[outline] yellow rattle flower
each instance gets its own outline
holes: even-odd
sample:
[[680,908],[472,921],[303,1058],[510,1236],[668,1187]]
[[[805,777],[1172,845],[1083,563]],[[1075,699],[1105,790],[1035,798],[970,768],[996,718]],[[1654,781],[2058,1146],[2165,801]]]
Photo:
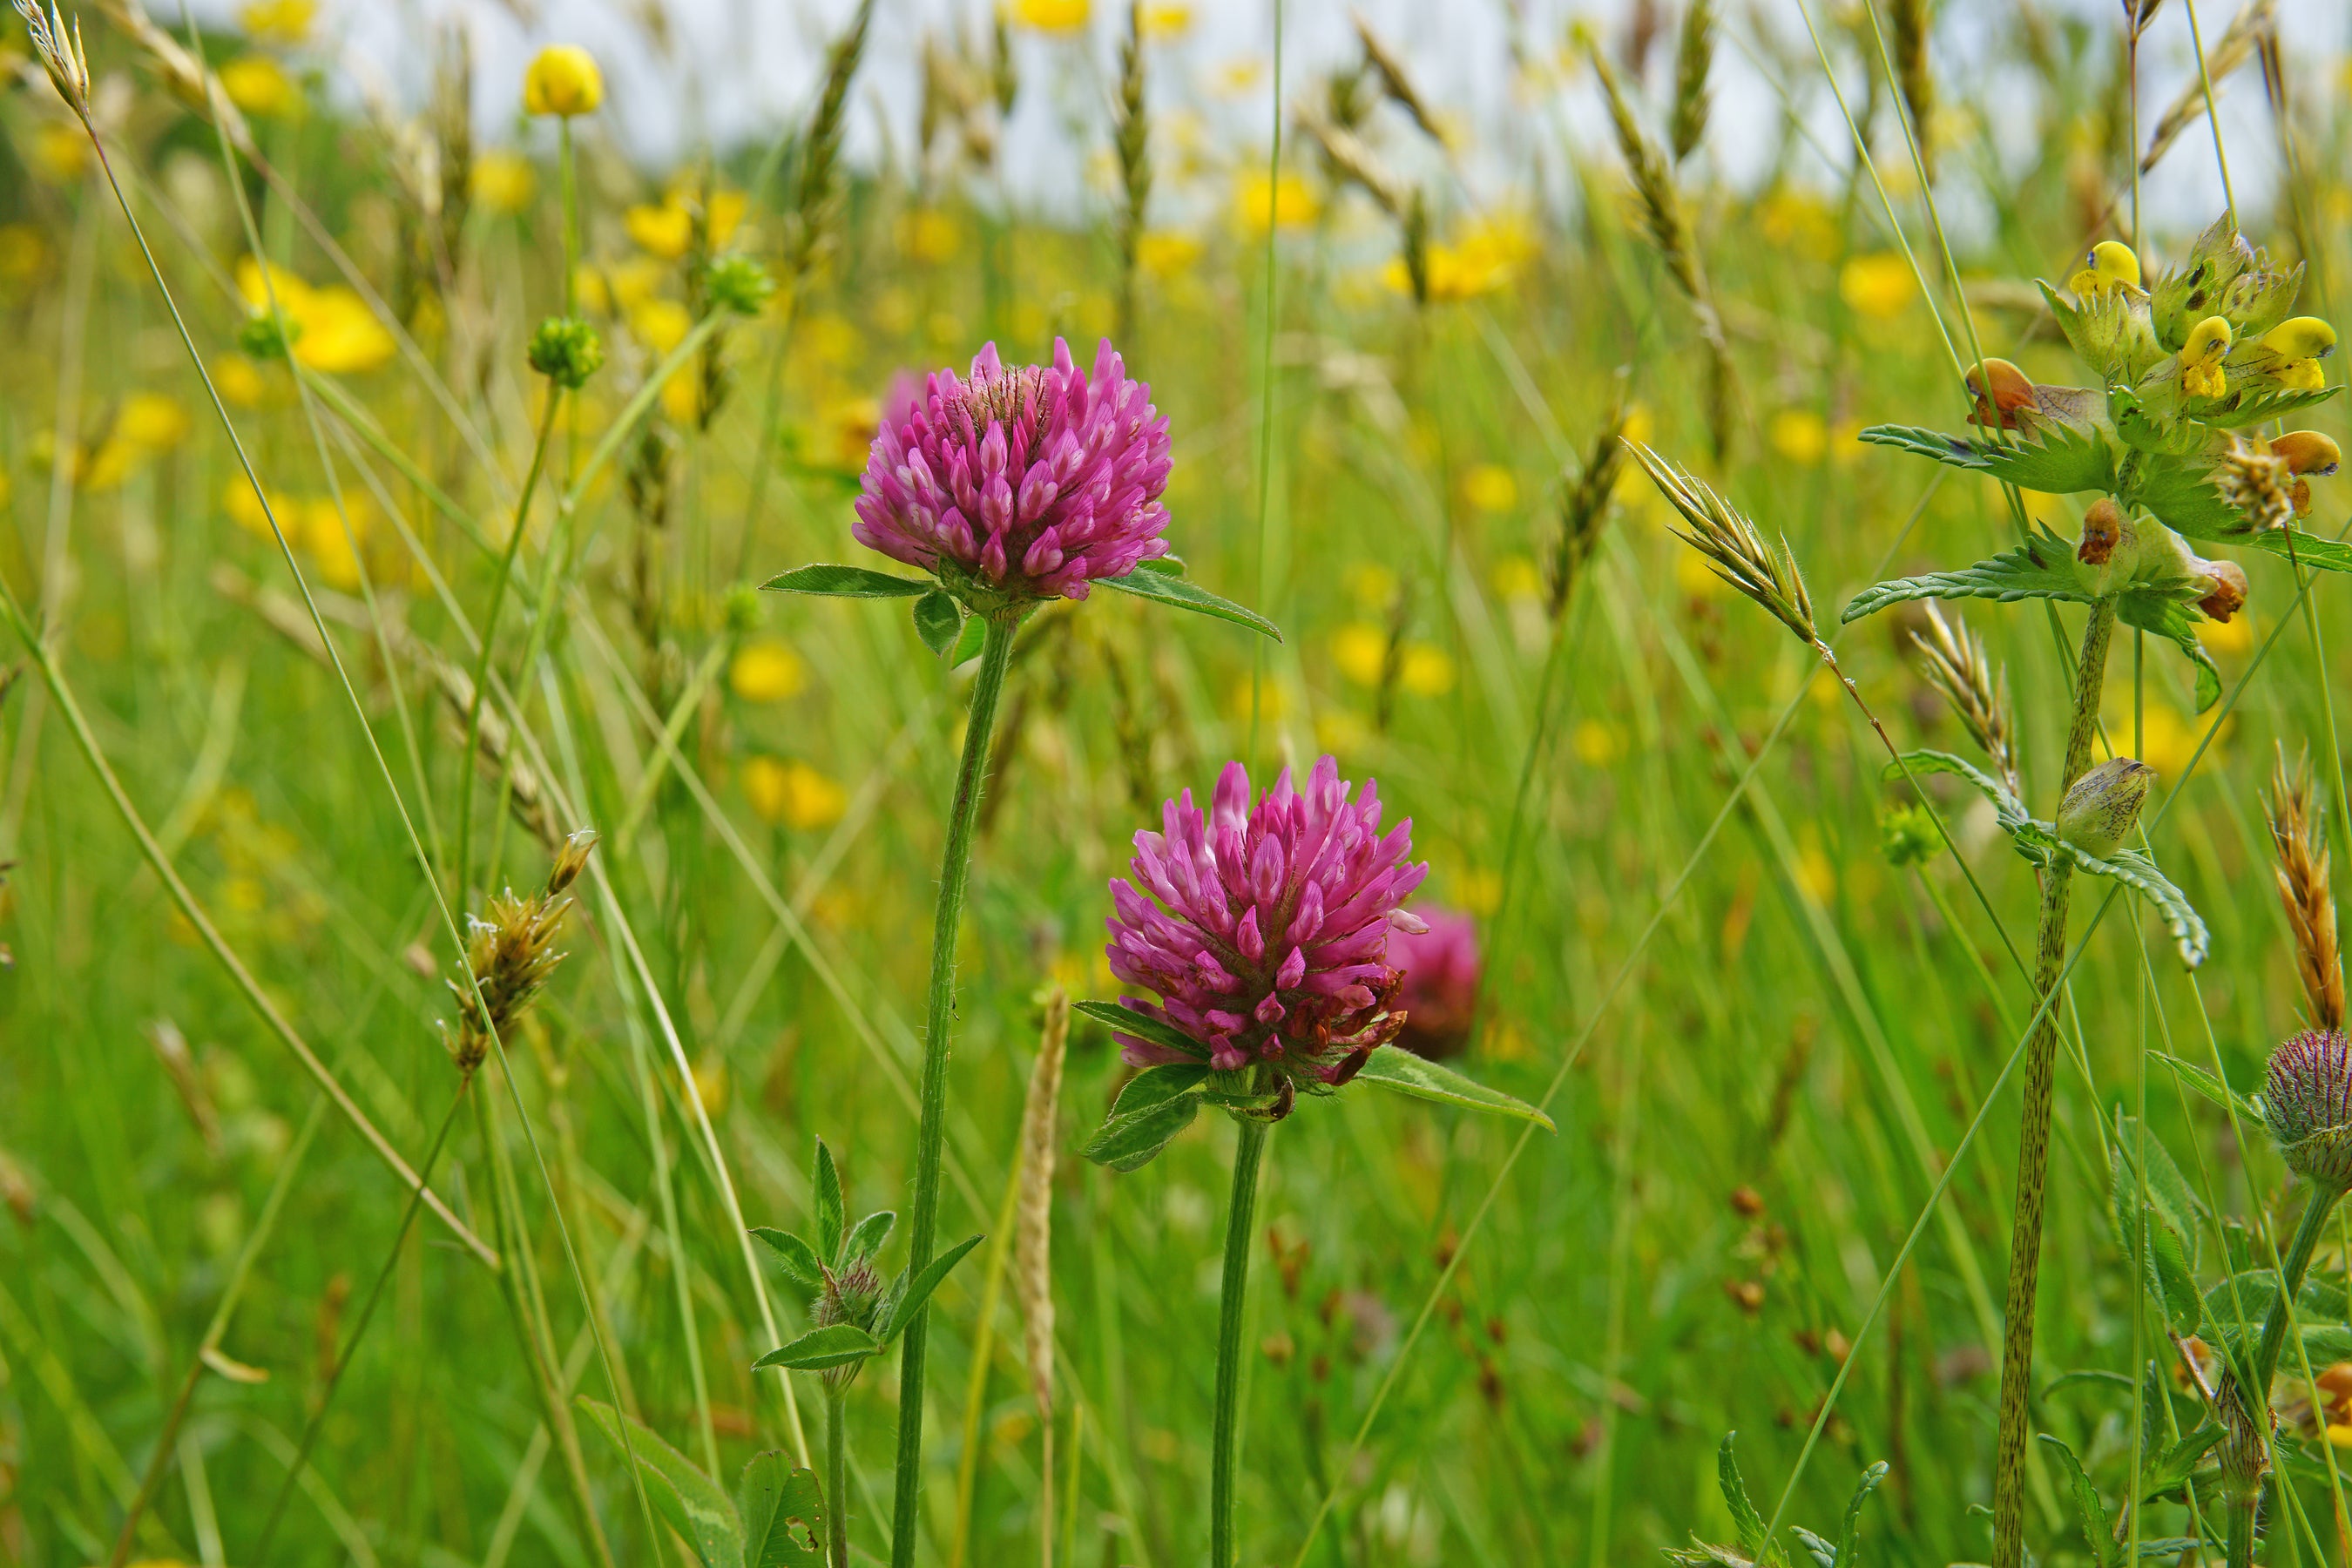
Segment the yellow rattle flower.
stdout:
[[2079,298],[2085,299],[2110,292],[2119,286],[2139,287],[2141,279],[2139,261],[2130,247],[2119,241],[2106,240],[2093,247],[2083,268],[2071,277],[2068,287]]
[[593,56],[577,45],[552,45],[541,49],[526,70],[524,97],[526,111],[535,116],[552,115],[567,119],[594,112],[602,103],[604,90],[601,74]]
[[2190,331],[2179,356],[2181,389],[2187,395],[2216,398],[2226,394],[2226,380],[2221,363],[2232,344],[2232,333],[2229,322],[2219,315],[2204,318]]

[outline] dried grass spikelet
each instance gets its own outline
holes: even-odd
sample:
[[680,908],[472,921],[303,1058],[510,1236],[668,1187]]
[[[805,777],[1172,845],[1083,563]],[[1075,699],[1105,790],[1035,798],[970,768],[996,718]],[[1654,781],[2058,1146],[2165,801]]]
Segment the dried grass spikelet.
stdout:
[[[2217,42],[2204,51],[2202,75],[2192,75],[2158,121],[2139,165],[2141,174],[2150,173],[2185,130],[2204,117],[2207,109],[2206,84],[2210,81],[2217,97],[2223,80],[2252,58],[2263,37],[2275,32],[2276,0],[2247,0]],[[2156,6],[2149,3],[2143,9],[2151,15]]]
[[185,1037],[173,1020],[160,1016],[147,1024],[145,1034],[184,1106],[196,1126],[208,1154],[217,1161],[226,1148],[218,1111]]
[[[1015,1222],[1014,1284],[1024,1322],[1024,1352],[1043,1435],[1044,1518],[1052,1521],[1054,1399],[1053,1354],[1055,1315],[1050,1270],[1051,1202],[1055,1157],[1058,1101],[1071,1009],[1066,991],[1057,984],[1048,997],[1039,1051],[1027,1090],[1021,1138],[1021,1176]],[[1053,1568],[1053,1531],[1044,1531],[1045,1568]]]
[[1145,226],[1153,174],[1150,156],[1143,38],[1143,0],[1129,0],[1127,33],[1121,46],[1119,91],[1114,113],[1114,140],[1124,197],[1117,229],[1120,265],[1120,342],[1131,344],[1137,323],[1135,294],[1139,243]]
[[1683,18],[1678,40],[1675,100],[1669,124],[1669,141],[1675,163],[1685,161],[1702,143],[1710,114],[1711,100],[1708,83],[1715,50],[1718,20],[1713,0],[1692,0]]
[[800,146],[800,164],[793,207],[787,217],[786,276],[796,292],[831,238],[840,201],[839,153],[845,128],[847,93],[863,57],[874,8],[873,0],[861,0],[850,22],[828,48],[824,85]]
[[1664,497],[1683,517],[1691,531],[1672,530],[1678,538],[1702,553],[1720,579],[1766,609],[1805,643],[1820,647],[1809,592],[1784,536],[1776,550],[1765,543],[1752,522],[1703,482],[1640,443],[1624,442]]
[[2015,795],[2022,795],[2022,788],[2015,752],[2015,718],[2006,671],[1990,664],[1983,641],[1956,612],[1944,612],[1932,600],[1924,605],[1929,630],[1911,633],[1912,641],[1926,659],[1925,678],[1945,699],[1970,737],[1991,762],[1996,776]]
[[1927,59],[1933,23],[1927,0],[1891,0],[1892,43],[1896,74],[1904,102],[1911,121],[1916,146],[1927,179],[1934,180],[1935,156],[1929,124],[1935,109],[1935,88]]
[[2316,1027],[2340,1030],[2346,1015],[2345,983],[2330,881],[2331,856],[2326,838],[2324,808],[2317,800],[2307,752],[2290,767],[2282,746],[2276,754],[2271,786],[2263,802],[2276,858],[2274,878],[2295,942],[2297,968]]
[[464,973],[447,983],[457,1003],[459,1020],[455,1033],[444,1032],[452,1060],[467,1079],[480,1067],[495,1042],[502,1042],[565,955],[551,945],[572,901],[567,893],[585,865],[598,837],[592,828],[572,833],[558,855],[541,890],[520,897],[509,889],[489,899],[486,919],[469,916]]
[[86,125],[89,121],[91,78],[78,16],[69,27],[54,1],[46,16],[33,0],[15,0],[16,8],[26,26],[31,45],[59,97]]
[[97,0],[97,10],[150,57],[170,89],[190,105],[203,106],[240,154],[253,158],[258,151],[247,123],[214,72],[200,63],[184,46],[153,21],[138,0]]
[[1350,15],[1368,70],[1378,79],[1386,96],[1406,112],[1426,135],[1443,146],[1446,140],[1425,100],[1412,81],[1400,56],[1378,36],[1360,10]]
[[1597,545],[1626,450],[1622,437],[1627,419],[1630,374],[1622,366],[1617,373],[1617,390],[1609,413],[1579,476],[1564,494],[1560,509],[1561,526],[1547,576],[1548,612],[1555,620],[1561,615],[1580,573]]

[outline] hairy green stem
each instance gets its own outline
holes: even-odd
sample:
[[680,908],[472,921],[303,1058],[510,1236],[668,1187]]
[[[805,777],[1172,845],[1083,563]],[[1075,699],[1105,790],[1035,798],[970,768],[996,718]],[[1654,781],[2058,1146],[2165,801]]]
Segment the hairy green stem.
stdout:
[[2307,1273],[2308,1266],[2324,1232],[2326,1222],[2343,1193],[2333,1187],[2315,1187],[2281,1268],[2281,1289],[2268,1313],[2254,1363],[2254,1387],[2267,1402],[2267,1391],[2277,1366],[2290,1319],[2290,1307]]
[[849,1568],[850,1561],[846,1521],[847,1509],[847,1476],[845,1421],[846,1388],[827,1384],[825,1394],[826,1489],[825,1506],[828,1559],[831,1568]]
[[[948,1066],[953,1010],[957,942],[966,899],[972,844],[995,718],[1022,614],[1017,608],[988,617],[948,827],[935,918],[908,1269],[911,1279],[932,1261],[944,1148]],[[893,1512],[892,1568],[912,1568],[919,1526],[924,1385],[928,1343],[928,1305],[906,1329],[902,1354]]]
[[[2035,991],[2043,1006],[2028,1052],[2007,1298],[1994,1480],[1994,1540],[1991,1568],[2021,1568],[2027,1432],[2038,1279],[2052,1119],[2056,1031],[2054,1011],[2046,1005],[2064,966],[2072,877],[2069,868],[2059,862],[2044,871],[2038,926]],[[2099,717],[2106,659],[2116,613],[2112,598],[2094,604],[2076,668],[2074,702],[2060,788],[2062,796],[2087,769],[2093,736]]]
[[1247,1278],[1260,1168],[1270,1123],[1244,1119],[1239,1125],[1223,1256],[1213,1435],[1211,1520],[1212,1545],[1211,1568],[1234,1568],[1237,1550],[1234,1529],[1235,1467],[1239,1444],[1239,1384]]

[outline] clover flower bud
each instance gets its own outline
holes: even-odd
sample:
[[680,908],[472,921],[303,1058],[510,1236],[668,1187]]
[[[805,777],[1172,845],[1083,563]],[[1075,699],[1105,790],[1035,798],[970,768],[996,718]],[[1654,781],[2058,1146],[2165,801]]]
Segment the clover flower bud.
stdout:
[[2212,479],[2224,502],[2244,517],[2249,532],[2286,527],[2295,510],[2294,486],[2295,478],[2287,460],[2278,455],[2272,444],[2257,439],[2252,442],[2234,437],[2213,470]]
[[554,45],[542,48],[528,67],[523,89],[526,111],[534,116],[553,116],[568,119],[595,112],[604,100],[604,85],[600,70],[592,54],[577,45]]
[[2190,330],[2179,356],[2181,389],[2185,395],[2215,398],[2225,395],[2227,384],[2221,363],[2232,345],[2233,334],[2228,320],[2215,314],[2202,319]]
[[713,309],[723,309],[740,316],[757,315],[775,291],[776,284],[761,264],[748,257],[734,256],[713,262],[705,275],[705,290]]
[[1427,930],[1419,932],[1393,930],[1389,940],[1388,962],[1404,975],[1395,1004],[1406,1022],[1395,1044],[1424,1058],[1440,1059],[1460,1054],[1467,1043],[1474,1020],[1481,972],[1481,958],[1475,923],[1466,913],[1426,907],[1419,912]]
[[2127,521],[2120,506],[2110,497],[2099,497],[2086,510],[2077,552],[2078,561],[2085,564],[2103,565],[2107,564],[2125,535]]
[[2263,1110],[2267,1124],[2289,1169],[2317,1185],[2340,1194],[2352,1186],[2352,1044],[2340,1030],[2308,1030],[2292,1037],[2273,1051],[2268,1063]]
[[2246,603],[2250,591],[2250,583],[2242,568],[2232,561],[2203,562],[2204,574],[2211,584],[2211,590],[2199,601],[2199,609],[2214,622],[2226,624]]
[[2154,769],[2133,758],[2116,757],[2087,772],[2068,790],[2061,805],[2056,825],[2060,838],[2088,854],[2102,858],[2115,853],[2135,826],[2157,774]]
[[605,357],[600,336],[591,322],[577,317],[549,317],[539,325],[529,344],[528,360],[531,368],[562,389],[577,390],[602,367]]
[[[810,1315],[814,1327],[822,1328],[845,1323],[872,1332],[877,1326],[875,1321],[884,1290],[882,1277],[868,1258],[859,1257],[838,1270],[826,1268]],[[822,1370],[819,1374],[829,1387],[840,1390],[855,1381],[866,1363],[861,1360]]]
[[237,340],[239,349],[247,357],[258,361],[284,360],[289,357],[292,343],[301,336],[301,323],[289,318],[281,323],[273,314],[260,314],[249,318],[239,330]]

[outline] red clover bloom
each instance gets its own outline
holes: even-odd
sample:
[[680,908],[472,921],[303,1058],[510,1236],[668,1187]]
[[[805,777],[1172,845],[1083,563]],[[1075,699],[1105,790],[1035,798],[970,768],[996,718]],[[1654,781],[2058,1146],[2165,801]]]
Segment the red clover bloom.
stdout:
[[1191,1058],[1172,1047],[1118,1033],[1126,1061],[1139,1067],[1202,1058],[1222,1071],[1264,1063],[1280,1073],[1285,1088],[1338,1086],[1353,1078],[1374,1047],[1395,1039],[1406,1016],[1391,1006],[1403,976],[1386,961],[1391,931],[1421,932],[1423,922],[1401,906],[1426,875],[1427,865],[1410,863],[1410,819],[1381,835],[1377,784],[1368,780],[1355,801],[1328,755],[1318,760],[1303,792],[1286,769],[1254,807],[1248,773],[1238,761],[1224,767],[1205,816],[1187,791],[1163,806],[1163,831],[1137,833],[1131,880],[1113,880],[1108,961],[1120,981],[1159,994],[1159,1004],[1128,996],[1125,1005],[1167,1024],[1202,1047]]
[[1481,976],[1481,956],[1474,921],[1468,914],[1438,908],[1425,908],[1420,912],[1427,930],[1420,933],[1399,931],[1389,945],[1388,959],[1404,976],[1396,1000],[1407,1021],[1395,1044],[1426,1059],[1441,1059],[1460,1054],[1469,1041]]
[[1085,598],[1092,581],[1126,576],[1146,560],[1166,555],[1167,510],[1160,503],[1171,467],[1168,422],[1150,402],[1148,384],[1127,378],[1122,359],[1104,339],[1089,376],[1076,368],[1065,342],[1056,339],[1053,365],[1003,367],[992,342],[973,360],[968,382],[947,369],[896,389],[870,452],[852,531],[859,542],[896,560],[936,573],[957,594],[1013,602],[1052,597]]

